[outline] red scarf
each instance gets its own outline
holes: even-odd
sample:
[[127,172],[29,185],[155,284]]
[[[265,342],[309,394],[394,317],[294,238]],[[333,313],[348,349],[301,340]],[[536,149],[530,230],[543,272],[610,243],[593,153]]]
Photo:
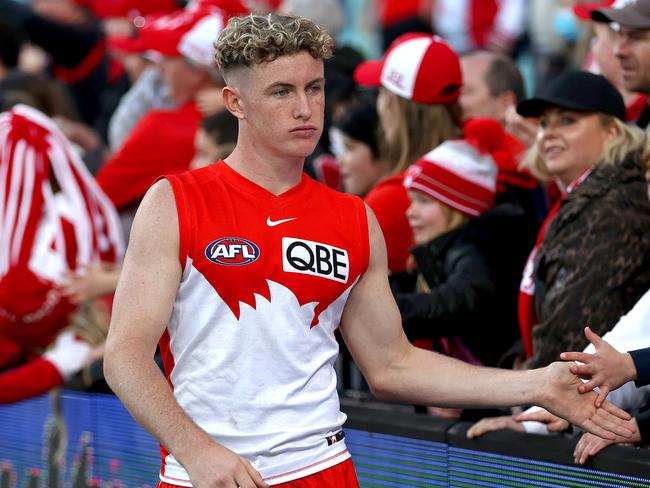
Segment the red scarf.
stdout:
[[565,197],[582,183],[589,175],[594,167],[589,167],[582,172],[566,189],[561,198],[554,204],[539,230],[534,248],[531,250],[524,269],[519,293],[518,306],[518,316],[521,334],[527,357],[533,357],[533,346],[532,333],[533,329],[539,322],[535,309],[535,293],[534,270],[535,259],[543,242],[546,231],[550,223],[558,212]]

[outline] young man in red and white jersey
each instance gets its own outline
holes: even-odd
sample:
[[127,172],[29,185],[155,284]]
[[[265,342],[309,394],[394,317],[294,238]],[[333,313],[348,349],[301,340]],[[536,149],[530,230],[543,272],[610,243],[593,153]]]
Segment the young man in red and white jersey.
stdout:
[[[323,127],[324,83],[323,60],[331,55],[332,37],[306,19],[270,15],[232,18],[216,42],[216,57],[228,86],[223,91],[225,105],[239,120],[238,144],[230,156],[214,165],[160,180],[148,191],[136,216],[116,296],[105,361],[105,377],[136,419],[160,441],[163,460],[159,486],[232,487],[358,487],[341,429],[346,417],[340,411],[333,365],[339,350],[333,332],[339,326],[350,351],[377,396],[428,405],[475,407],[538,404],[597,434],[612,438],[611,431],[630,436],[625,413],[608,404],[599,410],[593,405],[596,394],[580,395],[575,387],[579,380],[568,372],[568,365],[555,364],[540,370],[518,372],[480,368],[411,346],[403,332],[398,311],[388,285],[385,244],[374,214],[357,197],[334,192],[303,175],[303,162],[316,145]],[[152,360],[158,342],[164,357],[166,379]]]

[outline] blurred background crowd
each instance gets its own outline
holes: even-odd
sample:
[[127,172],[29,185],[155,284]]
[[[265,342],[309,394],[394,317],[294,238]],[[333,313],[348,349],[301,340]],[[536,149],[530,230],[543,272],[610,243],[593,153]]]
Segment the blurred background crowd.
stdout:
[[[138,0],[3,0],[0,4],[0,403],[19,401],[61,386],[106,392],[101,363],[111,304],[134,212],[149,186],[160,176],[206,166],[228,156],[237,141],[237,120],[222,107],[221,90],[224,84],[213,58],[213,42],[231,16],[272,11],[311,18],[336,38],[335,56],[326,62],[326,130],[304,170],[325,185],[361,196],[376,214],[386,239],[391,283],[407,335],[417,345],[474,363],[506,369],[546,366],[564,351],[594,351],[582,329],[587,325],[620,352],[650,347],[650,207],[646,177],[650,152],[645,136],[650,119],[650,0],[586,3],[568,0]],[[477,411],[412,406],[425,415],[478,421],[470,434],[505,428],[548,434],[571,427],[545,412]],[[633,441],[642,446],[650,440],[647,388],[628,383],[608,397],[633,414],[640,431]],[[344,350],[339,367],[341,394],[372,399],[352,360]],[[582,452],[594,454],[611,442],[584,435]]]

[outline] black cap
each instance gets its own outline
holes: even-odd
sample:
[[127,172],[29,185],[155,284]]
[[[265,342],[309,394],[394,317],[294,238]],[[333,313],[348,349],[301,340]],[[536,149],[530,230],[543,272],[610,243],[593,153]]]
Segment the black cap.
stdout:
[[609,8],[598,9],[591,12],[592,21],[609,23],[614,22],[624,27],[633,28],[646,29],[650,28],[650,0],[627,0],[629,1],[617,3],[615,7]]
[[547,106],[556,106],[574,110],[605,113],[626,121],[626,108],[622,96],[614,86],[603,76],[583,71],[569,71],[555,78],[545,87],[541,90],[538,96],[520,102],[517,106],[517,111],[520,115],[528,117],[539,117]]

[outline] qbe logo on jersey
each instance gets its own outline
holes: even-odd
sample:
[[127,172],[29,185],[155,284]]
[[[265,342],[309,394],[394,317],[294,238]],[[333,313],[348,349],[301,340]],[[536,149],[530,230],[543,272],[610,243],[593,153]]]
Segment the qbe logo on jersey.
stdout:
[[345,283],[347,282],[349,274],[349,260],[347,251],[333,246],[308,240],[285,237],[282,240],[283,264],[283,271],[288,272],[306,274],[325,278]]
[[237,266],[249,264],[258,259],[260,255],[259,247],[251,241],[245,239],[232,237],[227,237],[215,240],[206,247],[205,252],[206,257],[211,261],[218,264],[229,266]]

